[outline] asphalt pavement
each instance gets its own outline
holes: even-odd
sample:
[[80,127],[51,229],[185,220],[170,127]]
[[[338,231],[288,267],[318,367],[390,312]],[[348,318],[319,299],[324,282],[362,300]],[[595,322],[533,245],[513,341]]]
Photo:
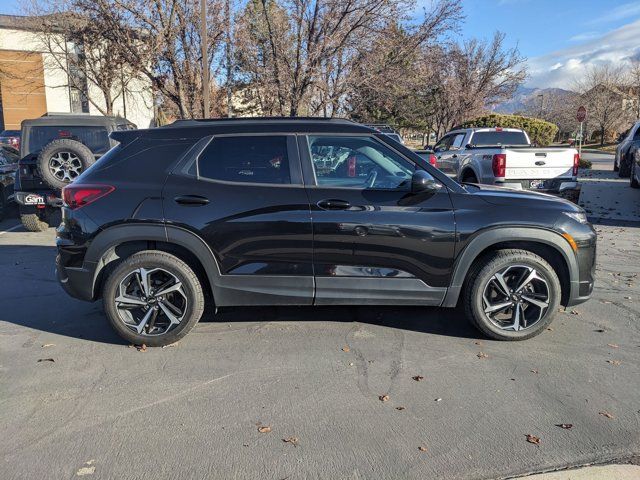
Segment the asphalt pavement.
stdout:
[[54,231],[27,234],[14,219],[0,223],[0,479],[60,479],[81,476],[96,479],[180,478],[299,479],[496,479],[593,463],[626,463],[640,454],[640,226],[610,221],[596,227],[600,237],[596,288],[591,302],[559,313],[549,330],[526,342],[506,343],[487,340],[467,324],[460,311],[431,308],[236,308],[216,314],[211,310],[187,337],[174,346],[140,351],[122,342],[107,325],[100,303],[86,304],[65,296],[54,277]]

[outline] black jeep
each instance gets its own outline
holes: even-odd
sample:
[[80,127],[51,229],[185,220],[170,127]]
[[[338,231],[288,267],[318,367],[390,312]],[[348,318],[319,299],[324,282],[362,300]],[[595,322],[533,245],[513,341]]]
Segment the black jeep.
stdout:
[[21,220],[25,228],[30,231],[44,231],[54,223],[54,216],[61,204],[61,189],[73,181],[85,170],[117,143],[109,138],[112,131],[136,129],[135,125],[123,118],[85,115],[48,115],[35,119],[22,121],[20,157],[19,167],[15,185],[15,199],[19,205]]

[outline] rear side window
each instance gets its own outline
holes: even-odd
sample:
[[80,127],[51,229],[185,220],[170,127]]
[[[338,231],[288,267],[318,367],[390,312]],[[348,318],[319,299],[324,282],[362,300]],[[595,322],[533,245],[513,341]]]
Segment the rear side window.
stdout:
[[111,148],[107,128],[102,126],[33,126],[29,129],[28,136],[28,153],[33,153],[40,150],[51,141],[62,138],[66,138],[79,141],[85,145],[95,154],[104,154]]
[[475,132],[472,137],[471,144],[475,146],[512,146],[529,145],[526,136],[524,132],[502,131],[503,132],[495,131],[487,131],[483,132]]
[[287,150],[287,136],[239,136],[237,137],[220,137],[214,138],[200,155],[198,161],[198,172],[200,177],[221,181],[278,184],[290,184],[291,180]]

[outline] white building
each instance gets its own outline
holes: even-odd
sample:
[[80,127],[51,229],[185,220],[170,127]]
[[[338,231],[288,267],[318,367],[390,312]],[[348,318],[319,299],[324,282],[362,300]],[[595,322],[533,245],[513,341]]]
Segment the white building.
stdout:
[[[103,96],[99,89],[88,81],[82,82],[85,88],[79,89],[71,86],[79,83],[69,81],[68,69],[61,68],[73,47],[68,48],[66,42],[54,42],[61,46],[58,51],[48,48],[43,48],[43,34],[34,30],[29,17],[0,15],[0,129],[19,130],[22,120],[41,116],[46,113],[88,113],[99,116],[105,105]],[[129,93],[116,99],[113,110],[114,115],[124,117],[142,129],[153,125],[154,119],[153,96],[150,82],[146,79],[138,78],[129,81]]]

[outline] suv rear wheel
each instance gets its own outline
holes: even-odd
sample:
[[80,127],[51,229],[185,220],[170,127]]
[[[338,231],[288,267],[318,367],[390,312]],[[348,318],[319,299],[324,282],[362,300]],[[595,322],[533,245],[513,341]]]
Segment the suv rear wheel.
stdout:
[[541,257],[529,251],[508,249],[498,251],[484,258],[485,261],[479,263],[469,276],[464,296],[464,304],[466,315],[477,328],[489,337],[499,340],[523,340],[537,335],[550,324],[558,308],[561,296],[560,282],[553,268]]
[[110,273],[105,283],[103,291],[103,300],[105,311],[112,325],[119,335],[134,344],[145,344],[149,346],[164,346],[174,343],[186,335],[201,318],[204,308],[204,297],[201,285],[195,273],[186,263],[174,256],[162,251],[149,250],[134,254],[125,260]]

